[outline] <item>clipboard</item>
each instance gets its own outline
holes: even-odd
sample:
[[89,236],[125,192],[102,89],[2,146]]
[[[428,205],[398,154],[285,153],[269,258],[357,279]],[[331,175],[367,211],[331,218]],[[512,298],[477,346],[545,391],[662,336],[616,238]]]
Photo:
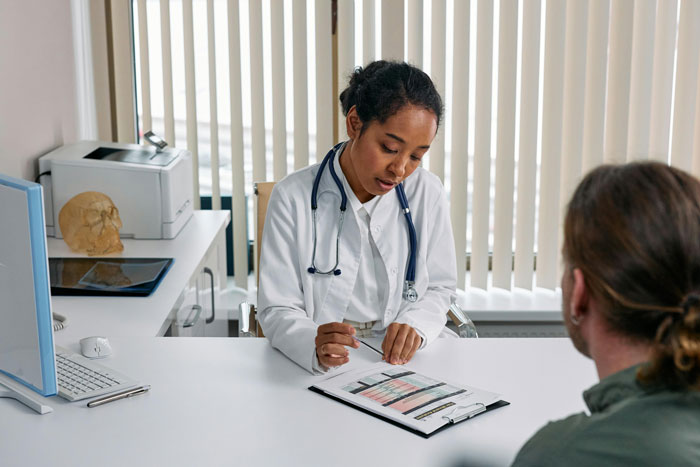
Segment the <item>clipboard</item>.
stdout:
[[320,394],[331,399],[353,408],[366,414],[374,417],[426,439],[430,438],[435,434],[441,432],[447,428],[468,420],[482,414],[511,404],[503,399],[484,407],[480,407],[477,411],[469,411],[454,418],[452,418],[439,428],[427,434],[423,432],[408,426],[397,421],[371,411],[363,407],[344,400],[334,395],[328,393],[314,386],[310,386],[308,389],[315,393]]
[[308,388],[310,390],[425,438],[454,425],[509,404],[496,393],[461,384],[456,384],[415,372],[409,367],[392,365],[385,363],[375,364],[338,373]]

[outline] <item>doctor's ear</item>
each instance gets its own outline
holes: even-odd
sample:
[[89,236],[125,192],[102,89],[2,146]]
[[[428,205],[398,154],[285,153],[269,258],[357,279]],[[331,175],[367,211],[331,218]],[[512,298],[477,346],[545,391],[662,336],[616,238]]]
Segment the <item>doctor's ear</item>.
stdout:
[[354,140],[359,138],[364,124],[357,113],[356,106],[353,106],[348,112],[346,118],[346,130],[349,138]]

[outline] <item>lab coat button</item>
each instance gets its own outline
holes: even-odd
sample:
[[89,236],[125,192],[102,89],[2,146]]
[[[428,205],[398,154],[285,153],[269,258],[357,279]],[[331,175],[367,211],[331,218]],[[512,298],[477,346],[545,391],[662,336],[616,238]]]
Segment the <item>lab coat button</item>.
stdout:
[[395,267],[391,269],[391,274],[396,274],[397,272],[397,268]]
[[374,227],[374,232],[378,234],[379,233],[381,232],[381,227],[382,226],[378,225]]

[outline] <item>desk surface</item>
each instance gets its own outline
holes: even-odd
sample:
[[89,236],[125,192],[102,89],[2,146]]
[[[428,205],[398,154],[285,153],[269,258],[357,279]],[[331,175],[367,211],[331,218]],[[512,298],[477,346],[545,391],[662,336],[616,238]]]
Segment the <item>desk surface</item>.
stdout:
[[[169,324],[170,313],[184,287],[216,237],[228,225],[230,214],[226,211],[195,211],[192,217],[174,240],[143,240],[123,239],[124,252],[109,257],[167,257],[176,259],[154,293],[147,297],[116,297],[60,296],[52,297],[52,307],[54,312],[64,315],[68,318],[68,327],[54,334],[58,345],[65,345],[88,336],[100,335],[121,336],[156,336],[164,333]],[[62,239],[49,238],[47,242],[50,257],[71,257],[86,256],[72,252]]]
[[[417,354],[410,366],[419,372],[501,393],[513,404],[450,428],[427,440],[305,389],[320,378],[312,376],[272,348],[265,339],[185,338],[113,338],[115,354],[104,363],[152,385],[150,393],[88,410],[83,402],[69,403],[57,397],[47,399],[55,412],[40,416],[15,401],[0,398],[0,418],[3,427],[0,439],[0,464],[4,466],[37,465],[180,465],[350,465],[452,465],[457,457],[469,465],[508,465],[524,441],[546,422],[585,409],[580,393],[598,380],[592,363],[577,353],[568,339],[441,339]],[[351,364],[376,361],[376,355],[364,348],[352,351]]]

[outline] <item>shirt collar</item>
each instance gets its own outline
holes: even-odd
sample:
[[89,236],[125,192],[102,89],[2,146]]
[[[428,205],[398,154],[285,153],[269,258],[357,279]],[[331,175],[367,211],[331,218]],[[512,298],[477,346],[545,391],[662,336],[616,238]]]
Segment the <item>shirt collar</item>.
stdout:
[[636,376],[638,370],[641,364],[638,364],[613,374],[606,377],[583,393],[583,397],[591,413],[601,412],[613,405],[624,400],[650,392],[651,387],[643,385],[637,381]]

